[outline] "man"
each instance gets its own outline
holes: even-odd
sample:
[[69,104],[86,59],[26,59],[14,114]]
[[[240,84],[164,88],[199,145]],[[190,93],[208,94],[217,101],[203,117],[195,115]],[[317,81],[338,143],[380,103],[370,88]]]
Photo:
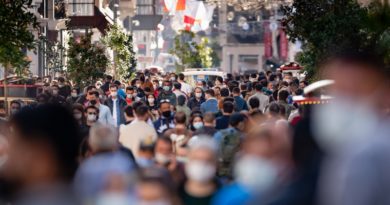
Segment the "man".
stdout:
[[260,103],[259,110],[261,110],[263,113],[265,109],[268,106],[269,102],[269,97],[263,93],[263,85],[260,83],[258,83],[255,87],[255,89],[256,93],[248,99],[248,101],[252,98],[258,98],[258,99]]
[[109,87],[111,84],[113,77],[109,75],[107,75],[105,81],[104,86],[103,84],[100,88],[104,91],[102,92],[107,93],[109,91]]
[[217,118],[216,121],[216,129],[219,130],[225,129],[229,127],[230,116],[231,116],[234,110],[234,105],[232,102],[228,101],[227,101],[223,103],[223,107],[222,112],[223,115]]
[[244,139],[243,132],[245,128],[245,124],[246,118],[243,114],[239,113],[235,113],[230,117],[229,126],[231,127],[221,130],[214,135],[214,139],[219,147],[220,151],[219,152],[218,163],[219,161],[218,170],[218,176],[222,177],[226,177],[229,179],[231,179],[233,175],[233,162],[238,151],[240,147],[242,139]]
[[[135,167],[134,160],[130,157],[120,149],[120,146],[118,140],[118,133],[117,129],[110,125],[104,125],[97,122],[91,129],[88,142],[92,156],[81,162],[74,181],[74,186],[75,190],[83,204],[87,203],[91,203],[95,204],[99,202],[98,196],[107,189],[110,184],[116,184],[119,183],[112,179],[113,175],[117,178],[124,178],[128,176],[128,174],[133,172]],[[127,189],[131,185],[128,183],[124,183],[124,189]]]
[[157,138],[157,134],[154,128],[147,123],[146,121],[147,121],[149,117],[148,112],[148,107],[144,105],[143,105],[136,108],[135,112],[136,118],[137,116],[137,121],[125,126],[121,131],[119,139],[123,146],[131,150],[137,159],[139,149],[141,142],[146,141],[155,141]]
[[280,90],[278,93],[278,101],[277,101],[279,105],[283,106],[285,109],[285,116],[284,116],[287,120],[290,115],[291,113],[291,111],[295,109],[293,106],[289,105],[287,101],[289,96],[289,92],[286,90]]
[[159,135],[163,134],[164,132],[165,131],[171,128],[173,128],[175,127],[174,118],[171,111],[171,105],[169,100],[164,100],[160,101],[160,109],[159,107],[160,117],[153,123],[155,129]]
[[191,96],[190,95],[192,91],[192,87],[184,81],[185,77],[183,73],[180,73],[178,77],[178,81],[181,85],[181,91],[185,93],[187,96]]
[[115,122],[111,114],[110,108],[105,105],[100,103],[99,94],[97,91],[92,91],[88,93],[89,106],[90,105],[92,105],[98,108],[99,110],[99,117],[98,121],[103,124],[114,125],[115,125]]
[[77,159],[81,142],[81,137],[78,130],[78,125],[72,114],[66,108],[56,104],[48,104],[40,106],[26,106],[13,116],[10,122],[11,131],[9,138],[9,147],[7,155],[8,159],[2,167],[0,175],[1,181],[8,182],[0,187],[6,190],[12,195],[17,197],[12,199],[11,203],[17,205],[48,205],[55,204],[64,205],[77,204],[70,187],[78,165]]
[[22,105],[21,101],[17,100],[13,100],[12,102],[11,100],[10,107],[10,114],[13,115],[17,113],[17,112],[21,110],[22,106]]
[[240,89],[238,87],[234,87],[236,88],[233,88],[233,96],[235,103],[235,107],[236,105],[235,109],[237,112],[241,112],[243,110],[248,110],[248,107],[246,102],[241,96]]
[[205,92],[206,102],[202,103],[201,105],[201,109],[202,113],[205,113],[210,112],[215,114],[218,113],[219,109],[218,108],[218,102],[216,98],[215,99],[215,94],[213,89],[210,89]]
[[203,117],[204,126],[200,129],[196,130],[193,134],[195,136],[200,136],[204,135],[208,136],[213,137],[214,135],[217,131],[217,129],[215,129],[216,123],[215,115],[212,113],[205,113]]
[[132,105],[134,101],[135,102],[139,101],[141,99],[137,96],[136,89],[133,87],[130,86],[126,88],[126,99],[127,105]]
[[169,100],[172,105],[175,106],[176,106],[176,96],[172,91],[172,82],[170,81],[164,81],[163,86],[163,90],[159,95],[157,101],[160,102],[162,100]]
[[204,101],[205,103],[205,100],[203,96],[203,91],[200,87],[196,87],[194,91],[194,96],[190,98],[190,99],[187,104],[187,106],[191,109],[189,110],[194,110],[196,108],[200,108],[201,105]]
[[96,87],[93,85],[89,86],[87,86],[86,90],[85,88],[85,93],[79,97],[76,101],[76,103],[78,103],[84,105],[84,107],[88,106],[89,101],[88,101],[87,97],[88,99],[88,93],[91,91],[96,91]]
[[105,105],[109,107],[116,126],[117,127],[120,125],[125,123],[124,112],[124,110],[127,105],[126,101],[121,97],[118,94],[118,89],[117,85],[114,84],[110,86],[110,94],[109,98],[105,101]]
[[58,104],[62,104],[66,102],[66,101],[65,97],[60,95],[59,92],[59,86],[57,85],[53,85],[52,87],[51,85],[52,95],[49,99],[49,103]]
[[64,96],[62,97],[66,98],[70,95],[71,91],[71,87],[65,83],[65,79],[63,77],[59,77],[58,79],[59,95]]
[[183,96],[187,98],[186,94],[182,91],[181,90],[181,84],[177,82],[176,82],[172,85],[174,85],[174,89],[173,92],[176,96],[177,99],[179,96]]

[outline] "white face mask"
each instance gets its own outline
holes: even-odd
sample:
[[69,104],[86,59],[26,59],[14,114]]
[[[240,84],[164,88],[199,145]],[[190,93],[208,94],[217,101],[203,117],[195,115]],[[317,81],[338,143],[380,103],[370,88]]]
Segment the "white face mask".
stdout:
[[165,155],[160,153],[156,153],[155,156],[156,163],[157,161],[159,164],[163,164],[164,165],[170,162],[171,158],[169,155]]
[[155,99],[153,98],[148,98],[148,102],[150,103],[154,103]]
[[195,93],[195,97],[197,98],[201,98],[202,94],[203,93]]
[[194,160],[190,161],[188,161],[185,167],[185,172],[187,176],[189,179],[197,182],[204,183],[208,182],[212,180],[216,173],[216,166],[206,162]]
[[134,96],[131,94],[127,94],[127,98],[130,99]]
[[235,176],[238,183],[247,189],[252,192],[263,192],[267,191],[274,186],[277,179],[278,173],[276,166],[271,162],[267,160],[257,157],[248,155],[244,156],[235,164],[234,171]]
[[197,122],[193,124],[193,127],[198,130],[199,128],[200,130],[203,126],[203,123],[201,122]]
[[77,93],[71,93],[71,96],[74,98],[78,96]]
[[315,136],[317,141],[321,147],[328,151],[336,151],[347,145],[353,144],[353,143],[371,136],[375,132],[376,128],[379,123],[379,119],[368,103],[360,102],[350,99],[346,99],[342,97],[336,97],[331,103],[317,106],[313,114],[313,130],[317,133]]
[[111,92],[111,96],[113,97],[117,97],[117,92]]
[[97,117],[98,116],[94,115],[88,114],[87,119],[87,120],[91,122],[96,121]]

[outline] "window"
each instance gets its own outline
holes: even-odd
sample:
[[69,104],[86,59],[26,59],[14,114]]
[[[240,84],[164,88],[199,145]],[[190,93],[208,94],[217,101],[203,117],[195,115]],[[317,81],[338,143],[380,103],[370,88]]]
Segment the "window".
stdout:
[[151,15],[155,14],[155,0],[137,0],[137,14],[140,15]]
[[69,0],[68,8],[68,12],[69,16],[94,16],[94,9],[95,3],[94,5],[94,0]]

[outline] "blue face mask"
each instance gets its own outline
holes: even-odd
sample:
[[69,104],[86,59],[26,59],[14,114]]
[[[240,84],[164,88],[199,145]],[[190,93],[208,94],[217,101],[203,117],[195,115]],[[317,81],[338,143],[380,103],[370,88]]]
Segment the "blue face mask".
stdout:
[[171,90],[170,86],[163,86],[164,91],[168,91],[167,92]]
[[203,127],[203,123],[201,122],[197,122],[193,124],[193,127],[197,130],[202,128]]
[[139,158],[136,160],[139,167],[142,168],[146,168],[150,167],[154,165],[154,161],[153,159],[141,158],[143,157]]

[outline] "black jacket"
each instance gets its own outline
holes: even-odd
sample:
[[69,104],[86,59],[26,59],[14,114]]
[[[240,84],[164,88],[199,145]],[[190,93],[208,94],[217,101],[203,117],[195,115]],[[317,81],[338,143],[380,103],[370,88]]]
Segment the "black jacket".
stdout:
[[[119,109],[120,113],[119,112],[120,118],[120,124],[124,124],[125,123],[124,110],[127,105],[127,102],[122,98],[118,96]],[[109,107],[112,115],[113,115],[113,101],[111,97],[107,99],[104,104]]]
[[197,107],[200,108],[201,104],[206,101],[205,100],[202,96],[198,102],[195,97],[191,97],[187,104],[187,105],[190,109],[191,110],[192,110]]

